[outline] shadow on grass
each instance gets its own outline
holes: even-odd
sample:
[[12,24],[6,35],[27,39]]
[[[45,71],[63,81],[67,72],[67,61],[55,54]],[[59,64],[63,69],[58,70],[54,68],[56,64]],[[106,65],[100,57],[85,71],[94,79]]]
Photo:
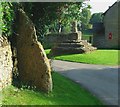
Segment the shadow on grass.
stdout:
[[63,105],[67,106],[68,105],[102,105],[102,103],[95,97],[86,90],[83,88],[82,88],[77,84],[66,78],[62,76],[57,73],[53,72],[53,81],[54,83],[53,92],[52,92],[48,94],[44,94],[39,91],[40,92],[28,90],[19,90],[17,94],[15,90],[14,92],[14,88],[11,90],[5,90],[7,91],[4,102],[9,102],[4,104],[11,104],[11,103],[16,105],[17,104],[27,104],[31,105],[35,104],[39,105],[41,104],[55,105],[59,105],[59,106]]
[[51,52],[46,54],[49,59],[55,59],[55,57],[66,55],[70,55],[79,54],[90,54],[88,53],[63,53],[59,54],[61,53],[57,54],[52,54]]

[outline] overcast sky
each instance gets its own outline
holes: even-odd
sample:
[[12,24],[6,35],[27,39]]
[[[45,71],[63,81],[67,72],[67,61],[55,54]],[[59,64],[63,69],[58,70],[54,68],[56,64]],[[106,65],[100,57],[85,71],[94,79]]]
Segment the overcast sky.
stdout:
[[105,12],[108,8],[110,6],[116,2],[118,0],[90,0],[90,2],[89,2],[92,7],[91,11],[92,13]]

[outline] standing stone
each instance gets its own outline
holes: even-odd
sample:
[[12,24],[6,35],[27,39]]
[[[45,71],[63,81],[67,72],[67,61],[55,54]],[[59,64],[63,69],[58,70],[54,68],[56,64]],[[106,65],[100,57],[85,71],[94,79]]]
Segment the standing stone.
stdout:
[[36,31],[34,26],[30,19],[27,17],[24,11],[20,9],[19,11],[18,18],[18,28],[17,45],[17,56],[18,64],[19,78],[21,81],[22,82],[27,85],[36,87],[39,91],[39,89],[47,92],[52,91],[52,86],[51,69],[50,64],[48,58],[47,58],[44,50],[43,47],[40,42],[37,41]]

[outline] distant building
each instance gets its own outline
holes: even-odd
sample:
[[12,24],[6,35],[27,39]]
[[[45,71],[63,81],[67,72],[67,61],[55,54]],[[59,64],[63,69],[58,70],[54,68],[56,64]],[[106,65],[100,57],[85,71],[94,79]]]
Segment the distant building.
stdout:
[[99,22],[101,23],[94,23],[93,26],[93,46],[97,47],[98,48],[105,48],[105,29],[103,23]]
[[120,40],[119,35],[120,37],[120,14],[118,14],[118,10],[120,13],[120,2],[115,2],[104,14],[103,13],[104,17],[103,23],[97,23],[93,24],[93,29],[94,33],[93,40],[93,45],[99,48],[107,48],[116,49],[120,49],[120,43],[119,45]]

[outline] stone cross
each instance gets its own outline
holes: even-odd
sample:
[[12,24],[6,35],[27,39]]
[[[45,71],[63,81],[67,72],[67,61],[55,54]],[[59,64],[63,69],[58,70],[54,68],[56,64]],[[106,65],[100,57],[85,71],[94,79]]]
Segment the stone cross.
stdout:
[[73,21],[72,24],[72,32],[78,32],[77,25],[77,21]]

